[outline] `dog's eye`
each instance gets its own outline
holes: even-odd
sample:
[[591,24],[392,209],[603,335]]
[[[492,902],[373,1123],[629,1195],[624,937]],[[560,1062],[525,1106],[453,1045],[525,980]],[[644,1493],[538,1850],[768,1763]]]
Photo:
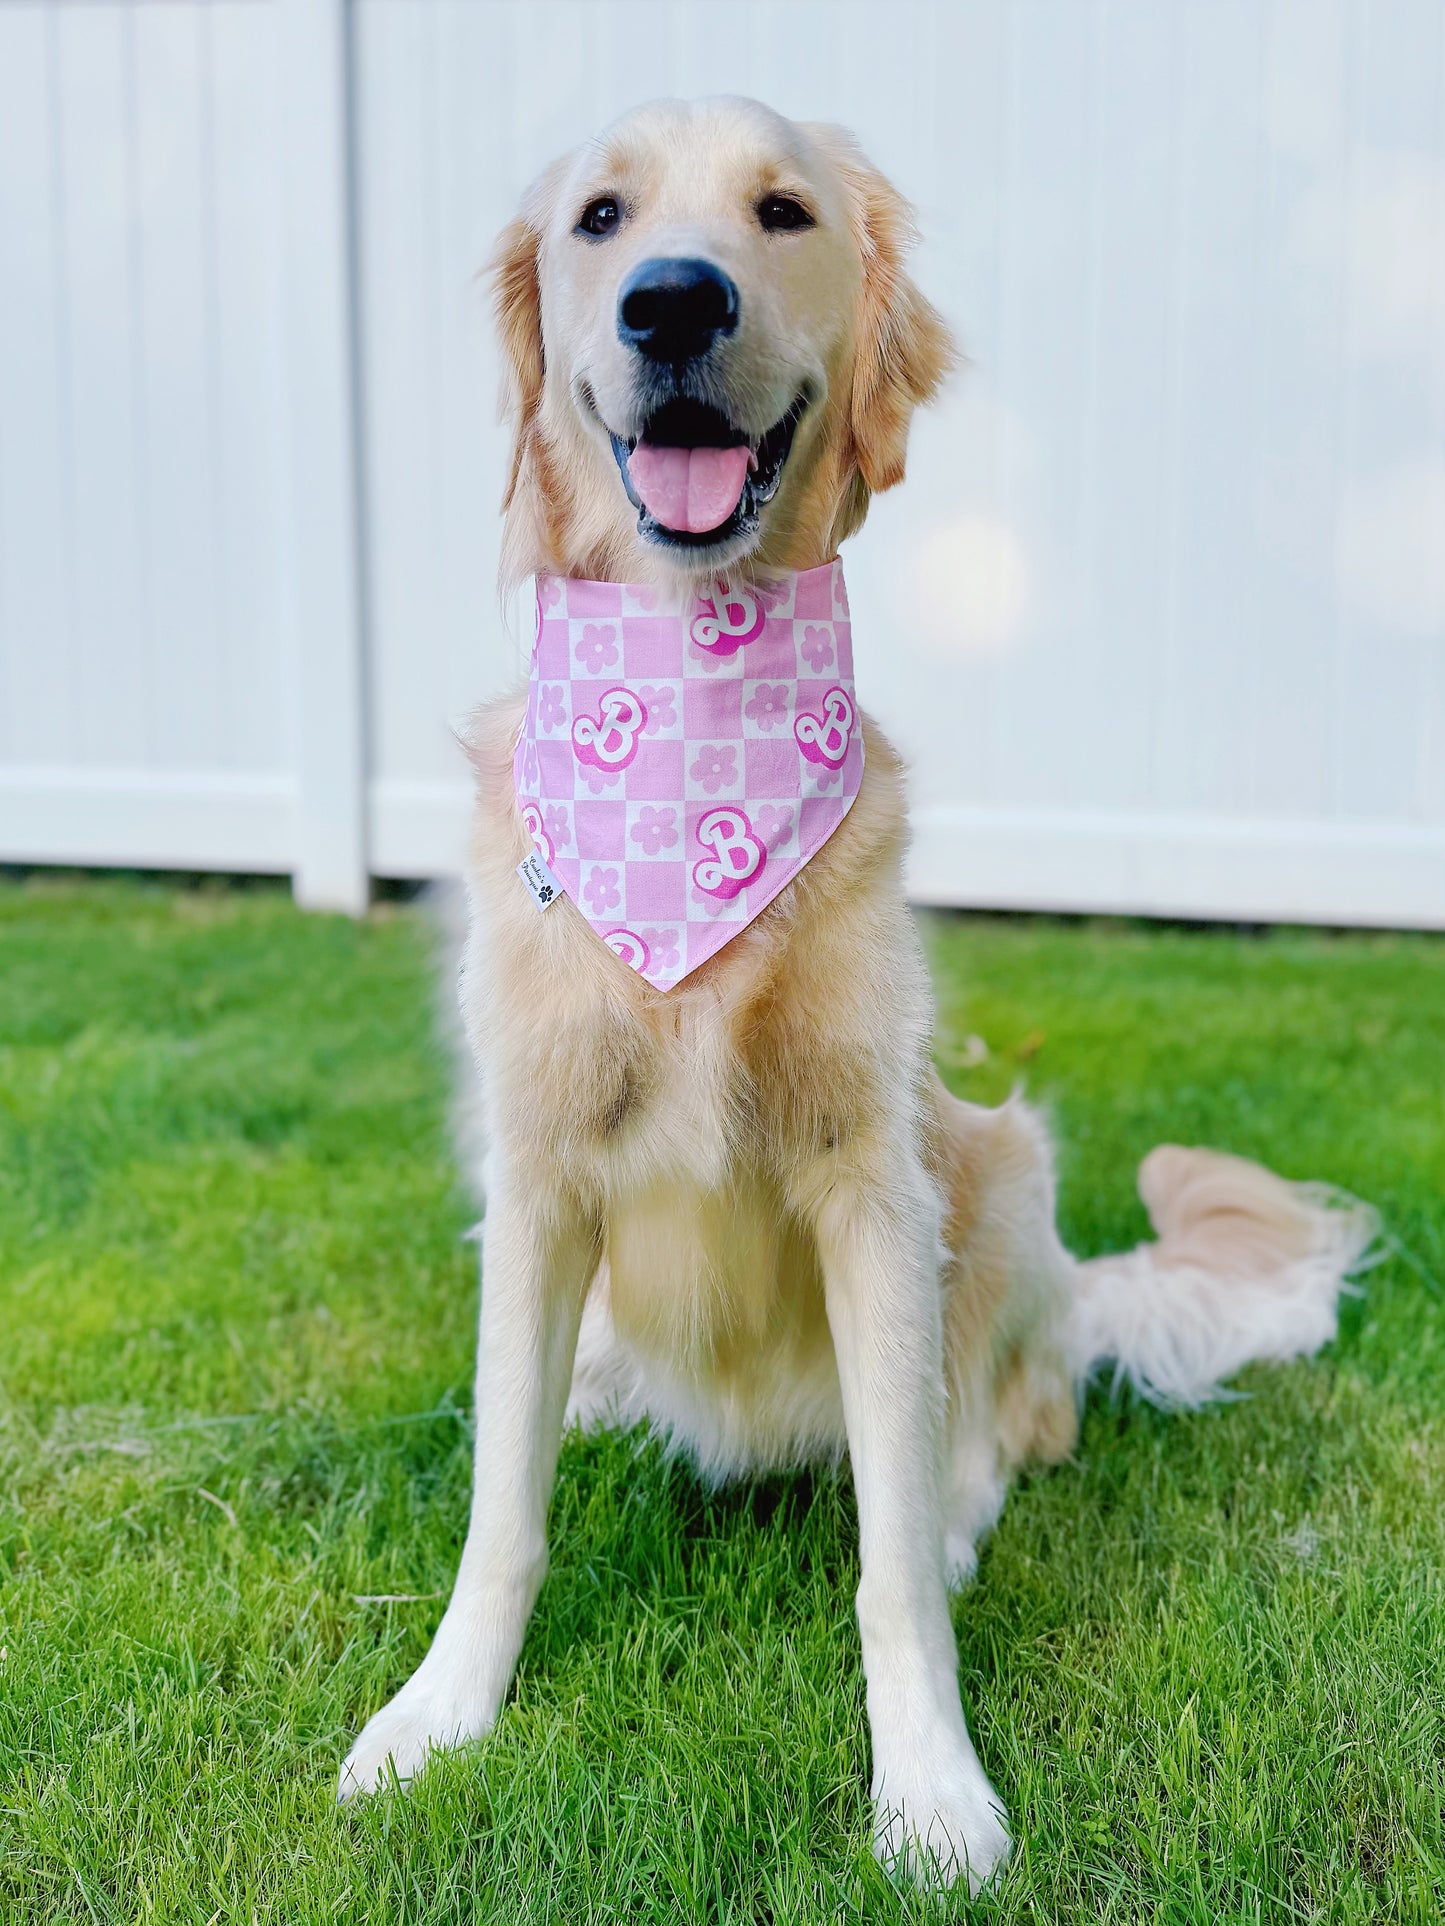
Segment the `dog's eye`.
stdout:
[[761,225],[766,232],[794,231],[813,227],[816,221],[800,201],[788,195],[768,195],[759,202],[756,211]]
[[584,209],[577,224],[577,231],[593,236],[602,237],[611,233],[620,225],[621,211],[618,201],[612,197],[601,197],[589,203]]

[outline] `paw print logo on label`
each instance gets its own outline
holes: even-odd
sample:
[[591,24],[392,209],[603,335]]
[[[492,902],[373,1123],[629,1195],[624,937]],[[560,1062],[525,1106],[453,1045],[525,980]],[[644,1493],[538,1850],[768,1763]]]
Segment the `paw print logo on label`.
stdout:
[[723,900],[731,900],[762,871],[767,859],[766,847],[756,835],[745,811],[735,805],[709,810],[698,823],[696,832],[698,843],[712,854],[694,865],[692,877],[699,890]]
[[850,696],[840,687],[835,686],[824,696],[822,716],[807,712],[800,713],[794,724],[794,734],[802,755],[810,761],[836,771],[845,760],[856,720],[856,711]]
[[603,940],[621,959],[636,971],[641,972],[646,971],[650,959],[647,945],[639,934],[628,929],[619,927],[608,932]]
[[555,850],[553,842],[547,831],[541,810],[536,803],[528,802],[523,804],[521,812],[523,823],[537,850],[550,867],[555,859]]
[[716,656],[729,656],[761,634],[766,615],[759,598],[746,590],[730,588],[725,576],[717,576],[714,581],[712,595],[704,600],[703,611],[692,620],[689,630],[691,641]]
[[574,752],[579,760],[605,772],[624,770],[635,757],[639,741],[647,720],[647,710],[639,697],[626,687],[617,687],[602,695],[598,717],[580,716],[573,722],[572,737]]

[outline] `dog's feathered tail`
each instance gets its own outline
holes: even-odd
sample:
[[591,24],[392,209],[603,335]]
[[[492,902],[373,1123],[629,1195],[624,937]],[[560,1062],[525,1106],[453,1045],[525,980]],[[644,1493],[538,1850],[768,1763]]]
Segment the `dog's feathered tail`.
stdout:
[[1067,1328],[1068,1358],[1079,1383],[1106,1364],[1150,1401],[1163,1406],[1197,1406],[1223,1394],[1223,1382],[1249,1361],[1283,1361],[1314,1352],[1336,1335],[1339,1299],[1351,1275],[1367,1263],[1379,1229],[1373,1209],[1326,1186],[1286,1181],[1258,1164],[1218,1152],[1164,1145],[1151,1152],[1139,1169],[1138,1187],[1158,1239],[1122,1254],[1079,1263]]

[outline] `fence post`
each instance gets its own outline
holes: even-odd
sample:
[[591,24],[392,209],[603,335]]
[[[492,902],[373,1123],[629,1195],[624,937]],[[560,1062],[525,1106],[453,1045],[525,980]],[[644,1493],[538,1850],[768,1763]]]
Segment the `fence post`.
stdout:
[[350,21],[349,0],[276,0],[280,8],[287,363],[289,393],[288,602],[294,680],[297,793],[295,896],[305,906],[361,913],[368,901],[364,603],[361,554],[357,342],[353,256]]

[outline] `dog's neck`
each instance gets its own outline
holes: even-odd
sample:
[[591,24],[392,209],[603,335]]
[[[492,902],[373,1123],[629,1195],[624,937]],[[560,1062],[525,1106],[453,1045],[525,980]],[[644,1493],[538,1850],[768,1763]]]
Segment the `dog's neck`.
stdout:
[[775,559],[763,550],[723,565],[699,564],[695,567],[679,566],[675,560],[646,551],[629,557],[623,569],[587,577],[580,571],[569,571],[571,579],[590,579],[623,585],[638,584],[649,586],[679,600],[706,593],[719,576],[743,584],[797,574],[826,565],[836,558],[836,551],[791,554]]
[[690,563],[639,539],[634,530],[586,549],[569,545],[562,559],[541,561],[532,572],[554,574],[564,578],[624,585],[637,584],[680,596],[703,592],[719,573],[741,582],[810,570],[824,566],[837,559],[839,543],[831,528],[810,527],[805,530],[785,530],[764,541],[756,551],[721,565],[715,562]]

